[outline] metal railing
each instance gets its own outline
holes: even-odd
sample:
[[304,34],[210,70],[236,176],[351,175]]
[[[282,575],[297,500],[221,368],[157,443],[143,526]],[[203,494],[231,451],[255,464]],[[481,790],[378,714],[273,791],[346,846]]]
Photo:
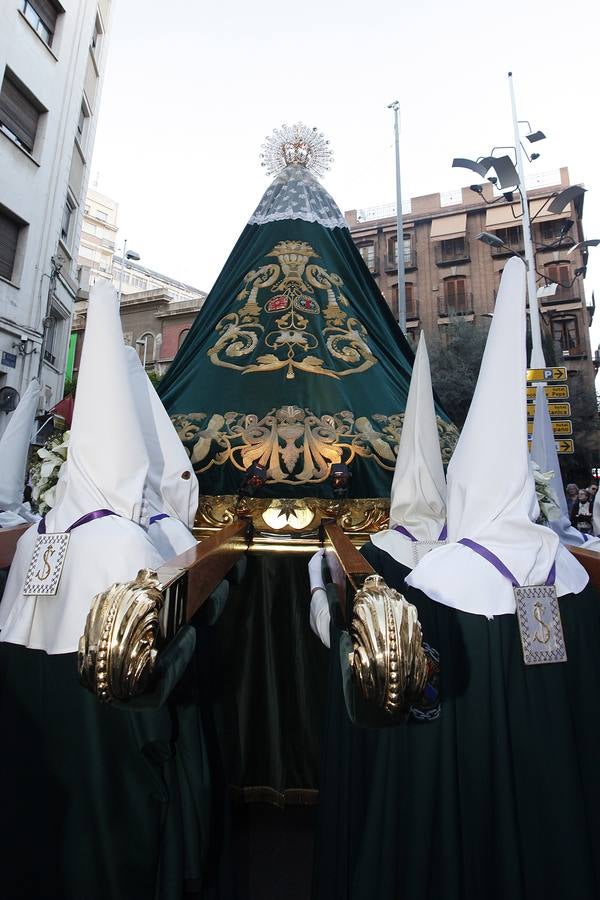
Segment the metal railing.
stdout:
[[435,261],[437,265],[451,264],[470,260],[470,249],[468,240],[466,238],[461,241],[452,239],[447,241],[441,240],[435,242]]
[[[405,269],[417,268],[417,253],[415,248],[411,247],[410,253],[405,252],[404,259]],[[398,262],[396,254],[386,254],[385,259],[385,269],[392,272],[397,270],[398,266]]]
[[473,314],[474,310],[473,305],[473,296],[471,292],[465,292],[465,294],[457,297],[441,297],[438,301],[438,316],[445,318],[455,316],[459,316]]

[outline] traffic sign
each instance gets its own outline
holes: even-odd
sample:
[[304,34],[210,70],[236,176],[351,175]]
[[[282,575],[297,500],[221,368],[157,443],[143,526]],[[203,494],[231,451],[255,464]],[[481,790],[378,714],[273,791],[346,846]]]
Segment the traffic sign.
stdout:
[[[552,421],[553,434],[561,436],[566,435],[572,435],[572,423],[568,420]],[[529,435],[533,434],[533,422],[528,420],[527,426]]]
[[[556,452],[560,454],[574,453],[574,441],[571,439],[560,439],[555,441]],[[531,442],[529,439],[528,444],[528,451],[531,452]]]
[[555,444],[557,453],[569,454],[574,453],[574,441],[571,439],[563,439],[555,441]]
[[[566,403],[549,403],[548,406],[549,415],[552,417],[571,417],[571,408],[570,403]],[[527,404],[527,416],[533,418],[535,413],[535,404]]]
[[[569,387],[566,385],[546,385],[544,388],[545,393],[548,400],[567,400],[569,397]],[[528,387],[526,390],[527,400],[535,400],[536,394],[536,387]]]
[[559,367],[531,369],[527,369],[527,382],[567,382],[567,372],[566,367],[561,366]]

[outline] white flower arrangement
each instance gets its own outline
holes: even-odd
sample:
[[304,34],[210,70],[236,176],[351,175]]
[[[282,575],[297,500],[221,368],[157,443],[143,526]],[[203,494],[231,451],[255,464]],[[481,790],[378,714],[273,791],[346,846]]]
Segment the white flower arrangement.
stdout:
[[45,515],[54,505],[56,501],[56,489],[61,469],[67,459],[70,431],[54,433],[42,448],[37,451],[38,461],[33,464],[31,468],[32,496],[33,504],[41,515]]
[[551,486],[551,483],[554,477],[554,471],[549,471],[544,474],[536,463],[531,462],[532,473],[534,477],[536,493],[541,513],[542,519],[547,522],[560,518],[561,513],[557,497]]

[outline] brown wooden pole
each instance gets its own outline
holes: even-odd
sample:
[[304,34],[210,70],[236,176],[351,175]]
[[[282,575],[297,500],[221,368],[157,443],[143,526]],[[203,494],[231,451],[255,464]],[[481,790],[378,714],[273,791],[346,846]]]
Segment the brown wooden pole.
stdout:
[[337,586],[340,608],[343,619],[347,623],[350,605],[348,601],[349,589],[353,597],[362,586],[369,575],[375,574],[374,570],[337,523],[333,520],[322,524],[322,533],[328,566],[333,582]]
[[252,538],[252,526],[250,520],[238,519],[195,546],[169,561],[159,568],[157,574],[165,595],[165,603],[172,608],[166,615],[168,622],[165,628],[167,638],[171,638],[178,627],[192,618],[239,559],[244,555]]
[[590,578],[593,587],[600,591],[600,553],[585,549],[585,545],[579,547],[567,546],[570,551],[586,570]]
[[0,528],[0,569],[10,567],[16,551],[16,546],[18,541],[21,536],[31,525],[25,524],[10,528]]

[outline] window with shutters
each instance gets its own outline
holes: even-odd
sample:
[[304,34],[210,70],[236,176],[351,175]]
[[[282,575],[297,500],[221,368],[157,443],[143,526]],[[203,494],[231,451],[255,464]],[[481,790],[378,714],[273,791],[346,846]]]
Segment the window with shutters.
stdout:
[[17,255],[19,240],[21,232],[25,224],[4,207],[0,206],[0,277],[4,278],[10,281],[14,281]]
[[559,345],[564,354],[578,355],[581,351],[578,323],[576,316],[570,317],[558,318],[552,317],[552,334],[554,339]]
[[[406,316],[407,320],[418,319],[418,305],[417,300],[414,294],[414,283],[410,282],[405,282],[406,311]],[[391,286],[392,311],[396,314],[398,313],[398,285],[396,283]]]
[[551,299],[568,299],[572,296],[573,292],[571,284],[572,280],[570,263],[558,261],[544,266],[544,276],[551,282],[557,283],[559,286]]
[[58,5],[50,0],[23,0],[22,7],[23,14],[29,23],[43,41],[50,47],[53,41],[56,29],[57,20],[62,10]]
[[40,116],[45,110],[33,96],[8,68],[6,69],[0,92],[0,129],[16,143],[30,153],[33,152]]
[[440,311],[441,315],[461,315],[472,311],[472,305],[470,301],[470,297],[466,290],[466,277],[457,276],[445,279],[443,283],[443,299]]

